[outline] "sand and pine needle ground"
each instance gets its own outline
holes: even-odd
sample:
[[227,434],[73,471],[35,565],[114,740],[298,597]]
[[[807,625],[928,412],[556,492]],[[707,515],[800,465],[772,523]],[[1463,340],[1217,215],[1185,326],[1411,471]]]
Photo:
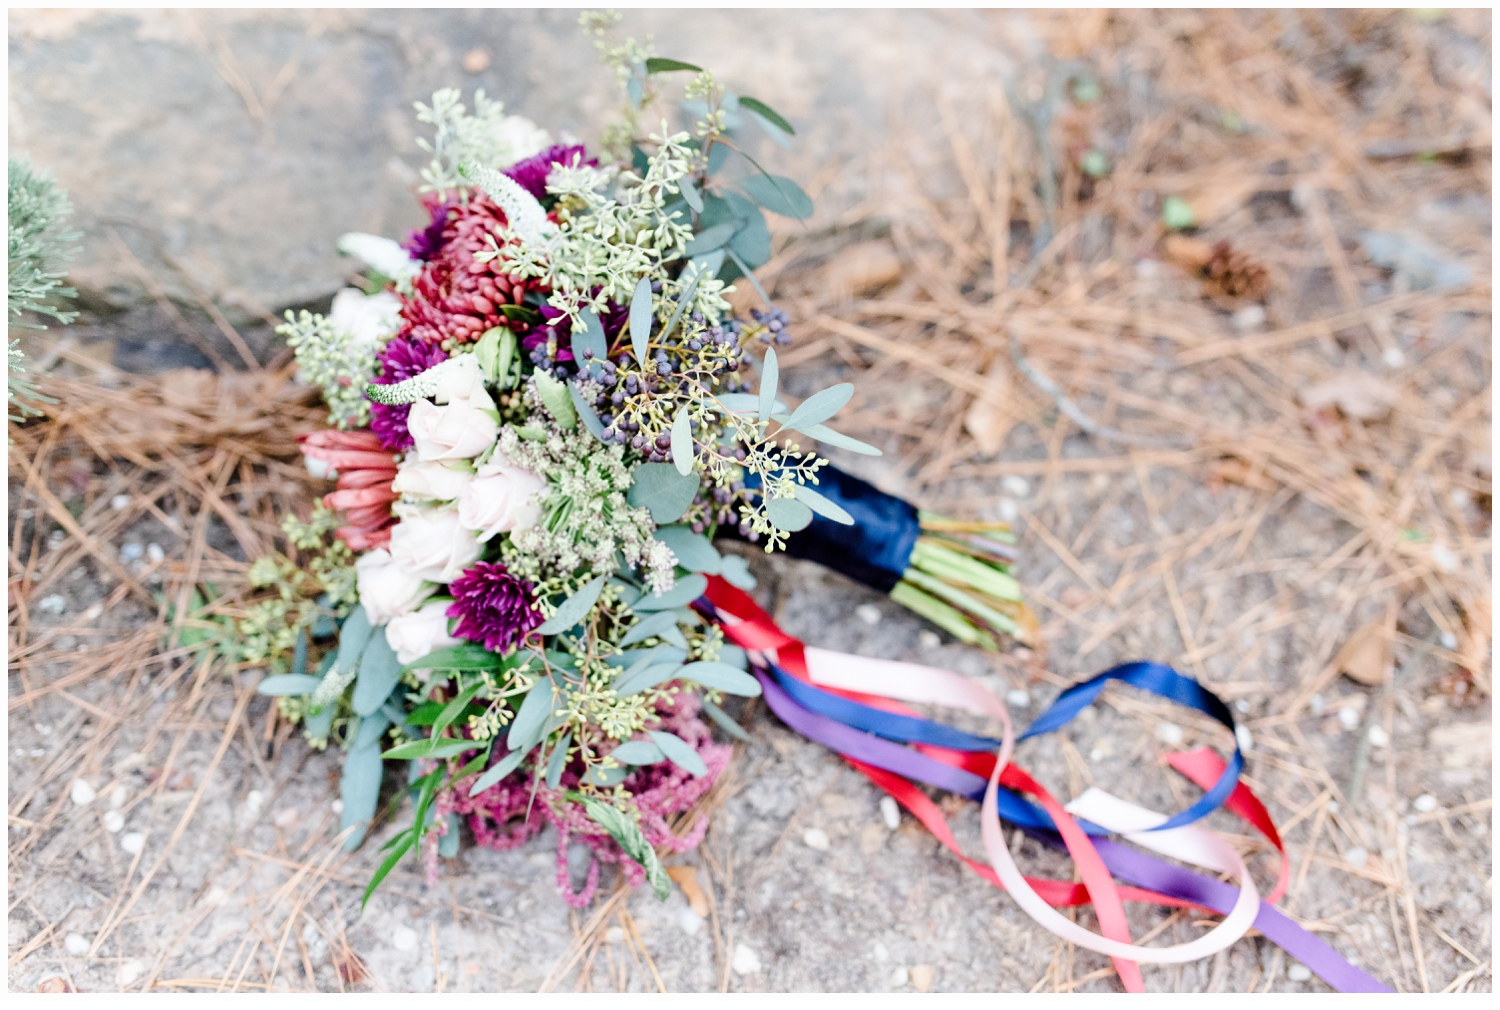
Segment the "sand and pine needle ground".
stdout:
[[[1247,780],[1271,808],[1294,864],[1284,910],[1398,990],[1488,991],[1492,986],[1490,157],[1487,18],[1456,11],[1431,21],[1403,12],[1202,13],[1039,13],[1046,46],[1008,85],[930,94],[919,117],[894,108],[889,148],[836,166],[808,166],[820,217],[782,232],[763,283],[792,315],[797,341],[781,361],[791,394],[847,379],[858,391],[841,426],[884,448],[884,458],[834,460],[937,513],[1015,521],[1028,593],[1046,648],[990,658],[946,640],[892,604],[800,562],[755,560],[760,597],[792,633],[829,648],[947,665],[1040,707],[1068,683],[1130,658],[1173,662],[1230,701],[1249,734]],[[865,781],[753,705],[741,713],[754,738],[698,813],[714,819],[705,846],[679,861],[670,901],[616,891],[579,916],[556,900],[548,838],[506,854],[466,850],[430,889],[415,872],[397,872],[362,917],[358,901],[377,846],[345,854],[337,841],[337,755],[313,752],[253,689],[257,673],[234,662],[226,623],[247,601],[246,560],[281,544],[277,521],[324,490],[301,469],[293,439],[322,420],[282,356],[255,370],[124,377],[53,329],[33,341],[34,359],[53,347],[49,417],[15,429],[10,457],[10,978],[13,989],[1114,989],[1108,961],[1052,939],[907,821],[889,831]],[[1184,806],[1196,793],[1161,761],[1166,750],[1230,741],[1217,727],[1127,689],[1110,689],[1083,719],[1017,754],[1051,789],[1072,796],[1092,784],[1161,810]],[[1265,940],[1249,937],[1209,962],[1145,969],[1149,989],[1231,991],[1321,988]],[[1133,907],[1133,935],[1183,943],[1213,920]],[[1213,816],[1266,882],[1276,857],[1237,820]],[[947,805],[960,842],[979,853],[977,809]],[[1017,840],[1028,871],[1066,875],[1062,860]]]

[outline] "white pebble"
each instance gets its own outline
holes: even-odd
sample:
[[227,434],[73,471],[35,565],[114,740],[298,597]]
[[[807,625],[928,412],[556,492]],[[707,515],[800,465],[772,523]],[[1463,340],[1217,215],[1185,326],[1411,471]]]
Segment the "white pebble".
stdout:
[[888,830],[894,831],[900,826],[900,812],[896,802],[891,796],[884,796],[881,800],[879,805],[882,819]]
[[327,461],[315,459],[309,456],[304,458],[305,465],[308,473],[316,479],[333,479],[337,477],[337,470]]
[[1450,574],[1458,571],[1460,564],[1459,559],[1447,545],[1437,541],[1431,548],[1431,557],[1440,570]]
[[613,926],[607,929],[604,936],[606,943],[614,945],[623,942],[625,935],[624,931],[621,927]]
[[205,898],[206,903],[214,907],[220,906],[227,900],[229,893],[224,887],[216,884],[210,889]]
[[736,946],[732,959],[731,965],[737,974],[743,976],[759,971],[762,966],[757,954],[750,948],[742,943]]
[[1028,481],[1020,476],[1011,475],[1003,478],[1002,487],[1010,494],[1018,498],[1027,498],[1031,492],[1031,487]]
[[129,495],[122,493],[112,497],[110,501],[111,508],[116,511],[121,511],[128,507],[131,500]]
[[865,624],[873,627],[879,624],[881,619],[881,614],[878,608],[872,604],[866,603],[855,608],[855,614]]
[[344,807],[343,801],[340,799],[334,799],[330,806],[333,813],[338,814],[342,814]]
[[1248,700],[1241,698],[1243,699],[1237,699],[1234,703],[1235,711],[1242,713],[1248,713],[1250,706]]
[[98,619],[102,614],[104,609],[102,603],[96,603],[88,608],[83,614],[82,617],[85,622],[91,622]]
[[1413,806],[1419,813],[1429,813],[1435,810],[1438,805],[1438,801],[1436,797],[1429,793],[1425,793],[1417,797],[1413,802]]
[[1029,707],[1031,700],[1029,693],[1026,689],[1011,689],[1006,693],[1005,700],[1009,706],[1017,708],[1024,708]]
[[1298,982],[1303,982],[1307,981],[1311,978],[1312,974],[1309,968],[1302,964],[1293,962],[1287,969],[1287,976],[1290,980]]
[[1337,813],[1340,809],[1337,801],[1329,801],[1326,805],[1326,809],[1330,814]]
[[146,554],[149,561],[153,563],[159,563],[164,560],[165,556],[164,550],[159,544],[151,543],[146,547]]
[[1458,640],[1456,635],[1452,632],[1448,631],[1441,632],[1440,643],[1444,649],[1455,650],[1458,646]]
[[1399,348],[1392,347],[1384,350],[1382,354],[1382,360],[1386,366],[1393,369],[1402,367],[1405,363],[1405,356]]
[[1379,747],[1383,747],[1388,745],[1390,741],[1389,736],[1382,726],[1376,725],[1372,725],[1369,730],[1367,735],[1372,746]]
[[251,790],[247,795],[245,802],[246,808],[252,815],[258,813],[264,802],[264,796],[259,790]]
[[1455,488],[1450,493],[1450,500],[1455,507],[1461,509],[1469,507],[1473,502],[1471,495],[1465,490],[1461,488]]
[[137,832],[132,832],[124,835],[120,840],[120,846],[127,854],[134,855],[140,853],[144,846],[145,838],[144,834]]
[[1309,709],[1314,716],[1321,716],[1325,709],[1326,703],[1324,697],[1320,694],[1316,694],[1309,700]]
[[1104,751],[1102,748],[1095,746],[1089,753],[1090,760],[1096,761],[1100,761],[1106,756]]
[[64,944],[65,949],[70,955],[79,956],[86,954],[90,947],[90,941],[82,935],[75,933],[70,933],[65,937]]
[[118,810],[111,809],[104,814],[102,819],[106,830],[110,833],[117,833],[123,829],[125,822],[124,818]]
[[285,828],[295,824],[299,816],[299,810],[294,807],[282,809],[275,814],[273,818],[273,823],[275,826]]
[[1169,746],[1175,746],[1181,743],[1183,739],[1183,730],[1178,726],[1167,721],[1156,725],[1155,733],[1158,740],[1163,744]]
[[40,601],[37,606],[40,611],[60,616],[67,608],[67,600],[62,594],[51,594]]
[[78,806],[86,806],[96,798],[96,792],[93,786],[83,778],[73,780],[70,793],[73,803]]
[[116,786],[110,791],[109,802],[111,808],[116,809],[122,808],[129,796],[129,790],[125,785],[121,784]]
[[1365,866],[1369,858],[1369,851],[1363,847],[1357,846],[1351,848],[1345,852],[1344,858],[1347,863],[1357,868]]
[[689,936],[696,936],[702,928],[703,920],[689,907],[685,907],[678,913],[677,922],[681,929]]
[[897,987],[904,986],[909,982],[909,973],[907,968],[903,967],[899,967],[892,973],[892,985]]
[[1002,520],[1008,523],[1015,522],[1019,515],[1019,509],[1017,503],[1013,500],[1009,498],[1002,498],[999,503],[999,513]]
[[130,959],[119,966],[117,977],[118,983],[122,986],[130,985],[139,979],[146,973],[147,967],[143,960],[137,959]]
[[1340,724],[1345,730],[1354,730],[1359,724],[1360,718],[1357,710],[1351,706],[1343,706],[1338,712],[1337,717]]
[[803,835],[803,841],[809,847],[819,851],[828,851],[830,847],[830,839],[826,832],[818,828],[808,828]]
[[139,559],[144,553],[145,548],[142,544],[134,542],[130,542],[123,545],[121,549],[121,554],[124,559],[130,561]]
[[1244,332],[1256,329],[1264,324],[1267,317],[1265,309],[1258,305],[1251,305],[1234,313],[1231,318],[1231,322],[1235,329]]
[[873,946],[872,951],[872,957],[879,962],[885,962],[889,960],[890,956],[889,952],[883,943],[877,941]]
[[398,925],[392,935],[392,942],[396,949],[402,951],[410,951],[415,949],[417,945],[417,933],[409,927],[402,925]]
[[918,636],[920,645],[925,649],[932,650],[940,647],[941,641],[938,635],[934,632],[928,629],[924,629],[920,631]]

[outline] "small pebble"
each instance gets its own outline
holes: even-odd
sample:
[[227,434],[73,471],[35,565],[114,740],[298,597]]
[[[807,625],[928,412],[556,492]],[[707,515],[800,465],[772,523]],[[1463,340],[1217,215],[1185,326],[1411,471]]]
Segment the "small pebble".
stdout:
[[78,933],[70,933],[65,937],[64,944],[65,949],[70,955],[79,956],[86,954],[90,947],[90,941]]
[[296,807],[282,809],[273,816],[273,824],[278,827],[286,828],[292,825],[298,820],[300,812]]
[[124,559],[130,561],[136,560],[142,557],[145,550],[144,545],[134,542],[130,542],[123,545],[121,549],[121,554]]
[[332,811],[336,814],[342,814],[344,807],[343,801],[340,799],[334,799],[330,805]]
[[703,921],[690,907],[685,907],[678,913],[677,922],[681,929],[689,936],[696,936],[702,927]]
[[106,830],[110,833],[117,833],[123,829],[125,822],[124,818],[118,810],[111,809],[104,814],[102,819]]
[[1321,716],[1325,710],[1326,704],[1324,697],[1320,694],[1316,694],[1309,700],[1309,709],[1314,716]]
[[1027,498],[1031,492],[1031,487],[1028,481],[1020,476],[1011,475],[1003,478],[1002,487],[1010,494],[1017,498]]
[[920,645],[925,649],[930,650],[939,648],[941,644],[939,636],[934,632],[928,629],[924,629],[920,631],[918,636]]
[[1359,724],[1360,719],[1358,711],[1351,706],[1344,706],[1338,712],[1337,717],[1340,724],[1345,730],[1354,730]]
[[83,613],[82,617],[85,622],[91,622],[98,619],[103,614],[103,604],[97,603],[90,607]]
[[872,957],[879,962],[885,962],[889,960],[890,956],[889,952],[883,943],[877,941],[872,948]]
[[862,622],[869,626],[875,626],[879,624],[881,619],[881,614],[878,608],[872,604],[865,603],[855,608],[855,614]]
[[1248,700],[1244,699],[1237,699],[1234,704],[1235,710],[1241,713],[1248,713],[1250,706]]
[[803,841],[809,847],[819,851],[828,851],[830,847],[830,839],[826,832],[818,828],[808,828],[803,835]]
[[1405,363],[1405,354],[1398,348],[1392,347],[1384,350],[1382,354],[1382,360],[1386,366],[1393,369],[1402,367]]
[[122,493],[112,497],[110,501],[111,508],[116,511],[121,511],[128,507],[131,500],[129,495]]
[[1291,963],[1287,970],[1287,976],[1290,980],[1298,982],[1304,982],[1309,980],[1312,976],[1310,969],[1304,965],[1299,963]]
[[614,945],[623,942],[625,935],[624,931],[621,927],[613,926],[607,929],[604,936],[606,943]]
[[119,966],[117,977],[120,985],[125,986],[132,984],[143,976],[147,970],[146,964],[141,959],[130,959]]
[[146,549],[146,554],[149,561],[153,563],[159,563],[163,561],[165,557],[164,551],[160,545],[155,543],[150,543]]
[[1254,744],[1252,736],[1248,728],[1245,725],[1241,724],[1235,727],[1235,733],[1237,745],[1242,752],[1248,753],[1254,749]]
[[213,885],[205,897],[205,901],[211,906],[216,907],[223,904],[227,900],[229,892],[223,887],[219,885]]
[[886,796],[881,799],[879,806],[883,822],[888,830],[895,831],[900,825],[900,812],[896,802],[891,796]]
[[920,964],[912,967],[910,971],[910,980],[913,987],[921,992],[930,992],[934,977],[934,967],[927,964]]
[[1257,329],[1265,323],[1267,318],[1265,309],[1258,305],[1251,305],[1234,313],[1231,318],[1231,323],[1236,330],[1246,332]]
[[892,985],[898,987],[905,986],[909,980],[909,973],[907,968],[903,967],[898,967],[892,974]]
[[415,949],[417,945],[417,933],[409,927],[399,924],[392,933],[392,942],[396,949],[402,951],[410,951]]
[[1181,743],[1183,739],[1183,731],[1179,726],[1166,722],[1157,725],[1155,732],[1157,739],[1163,744],[1169,746],[1175,746]]
[[37,606],[40,611],[60,616],[67,608],[67,600],[62,594],[51,594],[40,601]]
[[1389,736],[1381,726],[1377,725],[1372,725],[1369,730],[1367,735],[1372,746],[1379,747],[1384,747],[1388,745],[1390,741]]
[[1019,515],[1019,509],[1017,503],[1013,500],[1009,498],[1002,498],[999,503],[999,512],[1002,520],[1008,523],[1015,522]]
[[1450,650],[1455,650],[1458,646],[1458,640],[1456,635],[1448,630],[1441,633],[1440,642],[1443,648]]
[[81,777],[73,781],[70,793],[73,803],[78,806],[86,806],[96,798],[96,792],[93,786]]
[[743,944],[737,944],[732,958],[731,965],[736,973],[742,976],[757,972],[762,968],[761,963],[755,951]]
[[1326,808],[1329,813],[1336,813],[1340,810],[1337,801],[1331,801],[1326,804]]
[[1438,801],[1436,797],[1429,793],[1424,793],[1416,798],[1413,802],[1414,809],[1421,813],[1429,813],[1435,810],[1438,805]]
[[132,832],[124,835],[120,840],[120,845],[122,850],[131,855],[135,855],[141,852],[144,846],[145,838],[144,834],[139,832]]
[[118,809],[122,807],[129,798],[129,790],[125,785],[121,784],[115,786],[111,791],[109,797],[109,804],[111,808]]
[[1460,566],[1459,559],[1447,545],[1437,542],[1432,545],[1431,554],[1433,561],[1443,572],[1451,574],[1458,571]]
[[1022,689],[1012,689],[1006,693],[1005,700],[1009,706],[1017,708],[1024,708],[1029,707],[1031,700],[1028,690]]
[[1357,867],[1362,867],[1367,864],[1369,857],[1369,851],[1363,847],[1357,846],[1346,851],[1344,855],[1345,861],[1352,866]]
[[259,790],[252,790],[247,794],[245,805],[248,811],[253,815],[259,812],[264,802],[264,796]]

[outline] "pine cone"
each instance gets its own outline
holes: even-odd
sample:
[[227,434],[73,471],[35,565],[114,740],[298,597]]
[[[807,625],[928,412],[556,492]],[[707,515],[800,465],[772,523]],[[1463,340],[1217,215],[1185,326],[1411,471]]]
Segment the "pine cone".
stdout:
[[1265,266],[1246,253],[1235,251],[1227,240],[1222,240],[1214,246],[1207,261],[1201,268],[1206,286],[1227,297],[1254,300],[1264,297],[1269,288],[1269,275]]

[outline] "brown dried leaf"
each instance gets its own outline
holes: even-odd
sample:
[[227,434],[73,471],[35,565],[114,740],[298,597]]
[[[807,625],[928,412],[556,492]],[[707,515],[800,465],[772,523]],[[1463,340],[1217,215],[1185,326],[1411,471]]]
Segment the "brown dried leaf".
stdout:
[[707,917],[709,913],[708,902],[698,882],[696,866],[671,866],[666,868],[667,874],[681,889],[693,912],[701,918]]
[[1369,624],[1358,630],[1346,641],[1335,660],[1339,672],[1360,683],[1370,686],[1379,686],[1385,683],[1392,666],[1392,654],[1389,641],[1384,632],[1385,621],[1377,621]]
[[1364,421],[1376,420],[1387,415],[1399,398],[1399,390],[1377,377],[1356,370],[1346,370],[1331,378],[1304,388],[1298,395],[1300,403],[1316,412],[1335,406],[1348,418]]
[[1196,275],[1203,270],[1213,253],[1213,247],[1208,243],[1198,239],[1174,233],[1165,236],[1163,250],[1168,260],[1185,270]]
[[903,273],[903,265],[895,250],[886,242],[869,242],[852,246],[840,252],[836,260],[831,264],[827,275],[829,284],[838,293],[854,296],[872,293],[899,280]]
[[1209,484],[1233,483],[1258,491],[1276,491],[1280,485],[1265,473],[1264,469],[1252,465],[1243,459],[1235,458],[1215,460],[1210,466]]
[[997,358],[991,364],[985,378],[992,393],[991,397],[974,399],[964,417],[964,426],[984,454],[990,455],[999,451],[1017,420],[1017,416],[999,404],[1008,402],[1013,394],[1013,386],[1009,369],[1003,361]]

